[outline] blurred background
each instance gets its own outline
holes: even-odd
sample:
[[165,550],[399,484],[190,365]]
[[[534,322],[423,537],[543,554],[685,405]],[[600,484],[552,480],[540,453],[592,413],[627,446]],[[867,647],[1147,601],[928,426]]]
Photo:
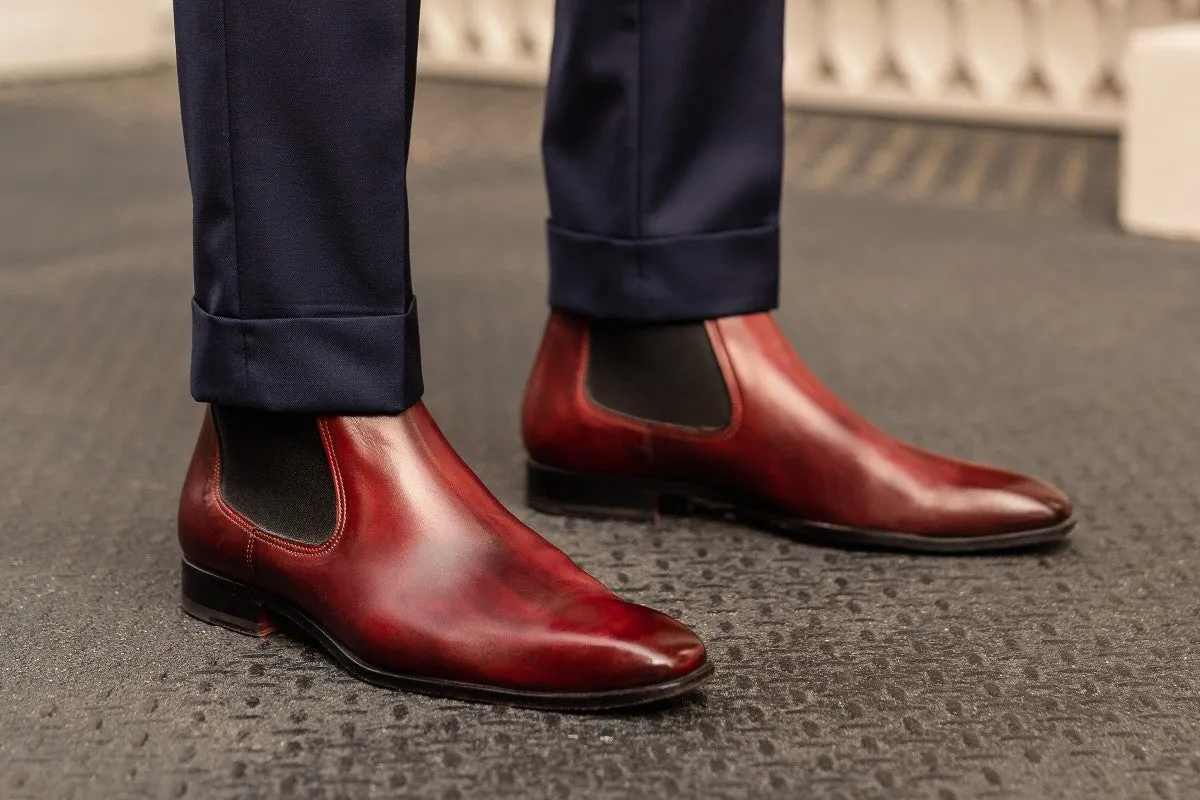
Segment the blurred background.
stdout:
[[190,208],[172,68],[170,7],[158,0],[0,0],[0,697],[0,797],[7,798],[787,798],[1200,798],[1200,557],[1200,296],[1198,108],[1197,0],[789,0],[783,304],[778,319],[819,375],[884,428],[930,448],[1037,474],[1069,489],[1081,513],[1076,541],[1059,551],[965,558],[931,558],[819,548],[717,522],[667,520],[653,527],[544,518],[525,507],[517,406],[545,313],[544,197],[537,139],[553,4],[548,0],[426,0],[410,183],[428,401],[457,448],[507,506],[624,595],[675,614],[703,635],[721,671],[697,698],[654,713],[615,717],[559,716],[433,700],[376,689],[347,678],[314,646],[286,635],[256,642],[184,618],[179,609],[174,504],[201,410],[188,399]]
[[[1190,0],[789,0],[787,31],[787,92],[797,105],[835,107],[1113,130],[1120,126],[1125,88],[1125,47],[1132,31],[1196,18],[1200,4]],[[165,63],[172,58],[170,0],[6,0],[0,24],[0,79],[76,75]],[[544,77],[552,35],[553,0],[424,0],[421,62],[426,73],[536,83]]]

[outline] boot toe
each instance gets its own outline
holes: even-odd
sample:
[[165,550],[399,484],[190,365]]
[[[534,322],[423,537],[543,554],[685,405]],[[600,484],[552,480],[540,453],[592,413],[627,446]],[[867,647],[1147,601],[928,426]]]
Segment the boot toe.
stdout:
[[1003,527],[1013,530],[1028,530],[1054,527],[1067,522],[1073,517],[1073,507],[1071,501],[1062,491],[1051,485],[1032,478],[1021,476],[1015,476],[1014,483],[1006,490],[1010,497],[1009,507],[1010,511]]
[[947,518],[947,532],[953,535],[991,536],[1046,531],[1068,524],[1073,518],[1072,503],[1065,494],[1055,487],[1035,479],[1016,474],[988,470],[984,478],[964,495],[956,513]]
[[613,598],[603,603],[586,603],[574,610],[578,621],[603,620],[603,630],[578,630],[567,637],[575,641],[579,637],[591,640],[586,657],[590,673],[586,678],[590,691],[608,691],[657,686],[680,681],[708,668],[708,660],[704,643],[693,631],[671,617],[649,608]]
[[1029,496],[1041,502],[1045,508],[1050,525],[1065,522],[1074,516],[1073,504],[1068,496],[1056,487],[1033,480],[1033,485],[1029,490]]
[[683,678],[707,666],[707,653],[703,641],[691,630],[671,617],[649,608],[637,606],[656,621],[651,635],[643,645],[651,655],[646,664],[648,676],[652,671],[655,680],[659,682],[671,681]]

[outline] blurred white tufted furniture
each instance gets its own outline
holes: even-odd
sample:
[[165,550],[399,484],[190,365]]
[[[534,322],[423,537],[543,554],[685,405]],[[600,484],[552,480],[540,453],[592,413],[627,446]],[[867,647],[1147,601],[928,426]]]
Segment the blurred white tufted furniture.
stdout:
[[[795,104],[1084,128],[1116,129],[1121,122],[1124,82],[1122,51],[1132,29],[1200,16],[1200,0],[789,0],[787,30],[787,93]],[[551,41],[553,0],[424,0],[421,64],[426,72],[536,82],[543,80]]]
[[[1115,130],[1121,125],[1125,87],[1122,53],[1132,29],[1200,17],[1200,0],[789,0],[787,91],[794,104],[898,113]],[[68,74],[147,63],[170,56],[170,0],[0,0],[0,79],[49,73]],[[423,0],[422,68],[426,73],[534,83],[543,81],[551,42],[553,0]]]
[[164,23],[169,27],[169,18],[164,19],[164,6],[160,0],[0,0],[0,81],[106,73],[143,67],[164,59]]

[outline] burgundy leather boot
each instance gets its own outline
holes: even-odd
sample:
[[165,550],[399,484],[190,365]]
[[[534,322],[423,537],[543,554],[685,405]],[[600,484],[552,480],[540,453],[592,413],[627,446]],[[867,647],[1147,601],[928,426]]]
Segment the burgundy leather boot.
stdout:
[[1030,478],[925,452],[882,433],[836,398],[805,366],[768,313],[739,316],[686,325],[628,327],[605,325],[553,312],[528,386],[523,415],[524,438],[529,455],[528,500],[533,509],[555,514],[651,519],[664,512],[728,515],[805,538],[838,544],[936,552],[981,551],[1053,542],[1066,537],[1074,525],[1070,502],[1059,490]]
[[623,601],[509,513],[452,450],[424,405],[420,404],[397,416],[320,418],[213,407],[206,415],[180,501],[179,531],[183,554],[183,606],[192,616],[254,635],[266,635],[284,621],[315,639],[354,676],[379,685],[436,695],[550,709],[609,709],[657,701],[691,690],[712,672],[702,642],[683,625],[656,611]]

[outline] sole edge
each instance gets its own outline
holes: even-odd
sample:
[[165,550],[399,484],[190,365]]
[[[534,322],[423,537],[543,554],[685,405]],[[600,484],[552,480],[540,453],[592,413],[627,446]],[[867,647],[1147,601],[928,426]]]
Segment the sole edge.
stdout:
[[[347,672],[357,679],[380,687],[434,697],[539,710],[571,712],[603,712],[642,708],[667,702],[691,692],[716,672],[712,661],[706,661],[690,673],[675,680],[650,686],[588,693],[533,692],[393,673],[374,667],[358,657],[305,612],[286,601],[198,566],[184,559],[182,563],[185,574],[190,570],[211,584],[218,584],[230,595],[258,605],[274,620],[285,619],[320,646]],[[207,623],[245,633],[236,620],[231,625],[221,619],[219,615],[184,596],[183,609],[187,614]]]
[[[801,542],[839,547],[941,555],[966,555],[1032,549],[1066,542],[1077,523],[1075,516],[1043,528],[986,535],[950,536],[933,536],[854,528],[798,519],[772,510],[750,507],[743,501],[728,498],[704,488],[675,482],[596,475],[549,467],[530,460],[527,466],[527,503],[533,510],[551,515],[603,520],[652,521],[665,517],[700,518],[739,522],[749,526],[784,535]],[[583,487],[580,500],[549,496],[556,489],[571,485]],[[669,504],[669,511],[661,511],[664,497],[678,498],[681,502]],[[588,501],[606,497],[614,498],[616,504],[608,506]],[[627,498],[637,498],[636,506],[622,503]],[[651,504],[643,499],[651,494],[655,499]]]

